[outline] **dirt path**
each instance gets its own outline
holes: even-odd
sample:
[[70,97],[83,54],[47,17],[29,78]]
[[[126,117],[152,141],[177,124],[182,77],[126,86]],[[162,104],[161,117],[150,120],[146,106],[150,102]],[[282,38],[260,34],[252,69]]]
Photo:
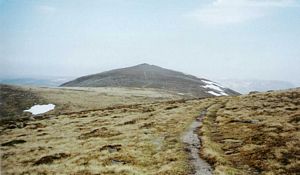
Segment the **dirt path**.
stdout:
[[190,126],[187,132],[183,135],[182,140],[183,142],[187,144],[187,147],[189,151],[190,157],[190,161],[193,166],[194,171],[193,175],[210,175],[212,174],[212,170],[210,165],[204,160],[200,158],[199,153],[200,146],[200,141],[197,134],[196,135],[197,130],[201,124],[202,123],[202,119],[206,113],[206,111],[202,111],[200,115]]

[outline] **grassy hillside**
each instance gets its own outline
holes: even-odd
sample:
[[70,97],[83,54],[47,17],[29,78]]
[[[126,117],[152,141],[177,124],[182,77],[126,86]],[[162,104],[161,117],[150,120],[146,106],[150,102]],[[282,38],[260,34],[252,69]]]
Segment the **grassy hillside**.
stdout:
[[[42,116],[36,116],[34,120],[17,120],[0,125],[1,155],[1,172],[5,174],[20,174],[24,173],[49,174],[166,174],[174,173],[181,174],[190,170],[188,159],[180,139],[180,134],[196,115],[197,110],[192,110],[184,100],[179,100],[183,96],[165,91],[148,89],[106,88],[50,88],[16,87],[9,86],[7,90],[7,96],[21,98],[24,93],[31,93],[44,100],[44,103],[53,103],[57,105],[56,109]],[[16,88],[20,90],[22,95],[12,90]],[[6,107],[13,107],[12,99]],[[173,152],[178,152],[172,157],[168,156]],[[18,113],[14,116],[17,118],[22,114]],[[33,104],[25,103],[27,107]]]
[[156,89],[152,89],[148,88],[147,89],[139,88],[110,87],[99,87],[95,88],[89,87],[84,87],[50,88],[37,88],[33,87],[27,88],[23,87],[24,90],[28,90],[36,94],[40,97],[47,100],[47,102],[56,104],[57,106],[56,111],[61,113],[68,112],[72,112],[86,110],[92,110],[106,107],[111,106],[129,104],[144,103],[159,102],[157,101],[175,100],[185,98],[192,98],[189,96],[184,96],[173,92]]
[[0,94],[1,100],[0,107],[0,121],[5,121],[7,120],[25,118],[31,116],[26,113],[22,112],[26,109],[28,109],[35,104],[45,104],[52,103],[56,105],[56,107],[54,111],[49,112],[49,114],[55,114],[87,110],[92,110],[110,106],[119,105],[141,103],[147,103],[160,101],[173,100],[185,98],[192,98],[189,96],[178,95],[177,93],[161,90],[153,89],[131,88],[116,88],[111,87],[107,88],[103,87],[95,88],[53,88],[43,87],[23,86],[1,85],[0,83]]
[[185,150],[180,138],[185,129],[194,119],[200,109],[201,105],[196,102],[174,101],[169,102],[124,106],[99,110],[60,115],[47,119],[31,121],[23,128],[13,129],[6,129],[1,132],[2,171],[6,174],[20,174],[24,173],[53,174],[113,174],[180,174],[184,175],[191,170],[186,150]]
[[300,89],[286,91],[254,94],[245,96],[222,98],[214,99],[213,105],[207,107],[207,115],[199,132],[202,136],[203,145],[202,154],[207,160],[214,165],[216,174],[296,174],[300,172]]
[[[215,174],[297,174],[299,170],[300,135],[299,131],[300,101],[300,89],[286,91],[263,93],[234,97],[222,97],[197,100],[182,100],[182,96],[165,91],[159,91],[151,89],[113,88],[35,88],[23,87],[21,92],[30,93],[48,103],[58,104],[56,110],[27,121],[17,121],[17,128],[6,124],[0,125],[1,155],[1,173],[6,174],[91,174],[111,175],[122,174],[180,175],[193,174],[193,168],[190,161],[190,151],[182,141],[182,137],[189,127],[200,115],[204,116],[202,127],[197,131],[202,141],[201,155],[213,165]],[[9,100],[20,95],[10,96],[20,92],[10,91],[11,95],[7,94]]]

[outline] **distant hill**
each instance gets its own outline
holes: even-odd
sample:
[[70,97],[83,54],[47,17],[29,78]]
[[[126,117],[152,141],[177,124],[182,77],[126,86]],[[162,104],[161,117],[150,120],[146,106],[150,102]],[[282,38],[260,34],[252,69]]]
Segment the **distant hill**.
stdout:
[[224,87],[216,83],[206,79],[197,77],[179,72],[159,67],[154,65],[145,64],[141,64],[131,67],[130,67],[108,71],[101,73],[85,76],[76,79],[72,81],[67,82],[61,85],[65,87],[127,87],[150,88],[154,88],[167,90],[174,91],[180,93],[192,95],[198,97],[207,97],[227,95],[237,95],[240,94],[230,89]]
[[226,86],[226,87],[234,89],[241,93],[246,94],[252,91],[267,92],[265,91],[274,90],[281,90],[286,89],[295,88],[295,84],[294,86],[292,83],[284,81],[266,80],[259,80],[247,79],[243,80],[235,79],[224,79],[222,80],[218,80],[218,82],[219,82]]
[[72,79],[69,77],[50,77],[48,78],[0,78],[0,84],[17,85],[23,85],[38,86],[55,87],[59,86],[60,85],[64,82]]

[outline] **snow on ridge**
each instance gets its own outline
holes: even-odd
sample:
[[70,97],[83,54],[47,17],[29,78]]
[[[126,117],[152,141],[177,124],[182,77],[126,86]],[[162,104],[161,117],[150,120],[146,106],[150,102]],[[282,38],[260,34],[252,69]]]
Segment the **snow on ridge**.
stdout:
[[225,87],[215,82],[210,81],[206,80],[200,80],[203,82],[208,85],[214,85],[222,88],[226,88]]
[[29,112],[33,114],[34,115],[45,113],[49,111],[54,109],[55,107],[55,105],[53,104],[49,104],[45,105],[35,105],[30,108],[31,109],[25,110],[23,111],[25,112]]
[[200,80],[206,84],[212,84],[213,82],[205,80]]
[[209,91],[207,92],[215,96],[220,96],[222,95],[213,91]]
[[224,92],[220,92],[221,95],[224,96],[228,96],[228,94],[223,91]]
[[209,93],[216,96],[228,96],[228,94],[224,92],[225,91],[221,88],[225,88],[224,87],[214,82],[205,80],[200,80],[206,84],[207,85],[203,86],[204,88],[211,89],[217,91],[217,92],[212,91],[208,91],[208,93]]
[[[209,93],[215,96],[228,96],[228,94],[222,89],[226,88],[221,85],[217,83],[207,80],[200,80],[207,85],[203,86],[201,86],[207,89],[211,89],[215,91],[209,91],[206,93]],[[218,92],[215,92],[216,91]]]
[[215,96],[228,96],[228,94],[224,92],[221,92],[217,93],[213,91],[209,91],[207,92]]
[[211,84],[203,86],[205,88],[213,89],[220,92],[223,92],[223,90],[219,87],[215,85]]

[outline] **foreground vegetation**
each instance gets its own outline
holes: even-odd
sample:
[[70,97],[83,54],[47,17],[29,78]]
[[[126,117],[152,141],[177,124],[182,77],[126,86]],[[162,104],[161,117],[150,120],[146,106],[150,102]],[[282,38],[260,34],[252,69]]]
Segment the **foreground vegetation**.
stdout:
[[[56,93],[47,91],[43,94],[43,98],[51,101],[52,103],[59,104],[63,103],[63,99],[70,100],[69,106],[60,106],[64,111],[61,115],[58,111],[49,113],[42,116],[37,116],[33,119],[26,121],[17,121],[17,127],[11,127],[11,123],[0,125],[1,151],[2,155],[1,170],[3,174],[108,174],[185,174],[193,169],[189,165],[188,155],[181,141],[181,135],[189,124],[193,121],[198,111],[197,103],[189,102],[182,100],[172,100],[178,97],[160,91],[161,95],[150,90],[142,93],[136,90],[134,94],[131,94],[126,98],[127,94],[131,92],[125,90],[114,96],[101,93],[103,100],[97,100],[95,109],[90,109],[87,104],[96,99],[95,97],[88,98],[91,92],[66,89],[50,89]],[[64,98],[71,94],[84,97],[88,100],[79,100],[71,104],[72,96]],[[79,105],[82,106],[80,111],[71,109]],[[30,90],[38,94],[44,89]],[[121,98],[130,99],[126,104]],[[139,100],[144,103],[136,104],[135,101]],[[46,96],[52,93],[51,97]],[[104,101],[110,98],[110,101]]]
[[106,175],[127,174],[180,175],[193,174],[188,148],[182,142],[181,138],[192,122],[201,114],[205,115],[202,126],[198,133],[202,141],[201,156],[206,159],[214,168],[214,174],[269,174],[295,174],[299,173],[300,137],[299,129],[300,115],[300,89],[286,91],[261,93],[235,97],[222,97],[198,100],[180,100],[181,96],[169,92],[143,89],[105,88],[90,88],[60,89],[62,88],[22,88],[18,90],[6,88],[6,99],[10,99],[6,104],[11,116],[23,115],[20,106],[16,106],[13,99],[27,93],[31,95],[22,102],[22,107],[38,102],[53,103],[58,106],[55,110],[40,116],[31,117],[26,120],[18,120],[0,124],[1,156],[1,174],[97,174]]
[[214,104],[207,108],[207,115],[203,122],[203,126],[199,132],[202,136],[203,145],[202,156],[207,159],[210,163],[214,165],[216,174],[285,174],[296,174],[300,172],[300,89],[286,91],[261,93],[244,96],[222,98],[214,99]]
[[27,123],[26,127],[10,130],[6,130],[1,133],[1,140],[6,142],[2,144],[1,150],[3,151],[2,159],[3,173],[8,174],[36,173],[45,174],[149,174],[184,174],[188,167],[186,155],[181,144],[179,136],[185,126],[192,120],[195,115],[195,110],[186,115],[186,104],[179,102],[174,102],[170,103],[127,106],[94,111],[76,113],[68,115],[61,115],[48,119],[32,121]]
[[30,91],[20,87],[7,85],[0,85],[0,124],[4,122],[4,121],[11,120],[19,119],[30,115],[23,113],[23,110],[27,109],[27,108],[39,103],[43,103],[47,102],[45,100],[34,93]]

